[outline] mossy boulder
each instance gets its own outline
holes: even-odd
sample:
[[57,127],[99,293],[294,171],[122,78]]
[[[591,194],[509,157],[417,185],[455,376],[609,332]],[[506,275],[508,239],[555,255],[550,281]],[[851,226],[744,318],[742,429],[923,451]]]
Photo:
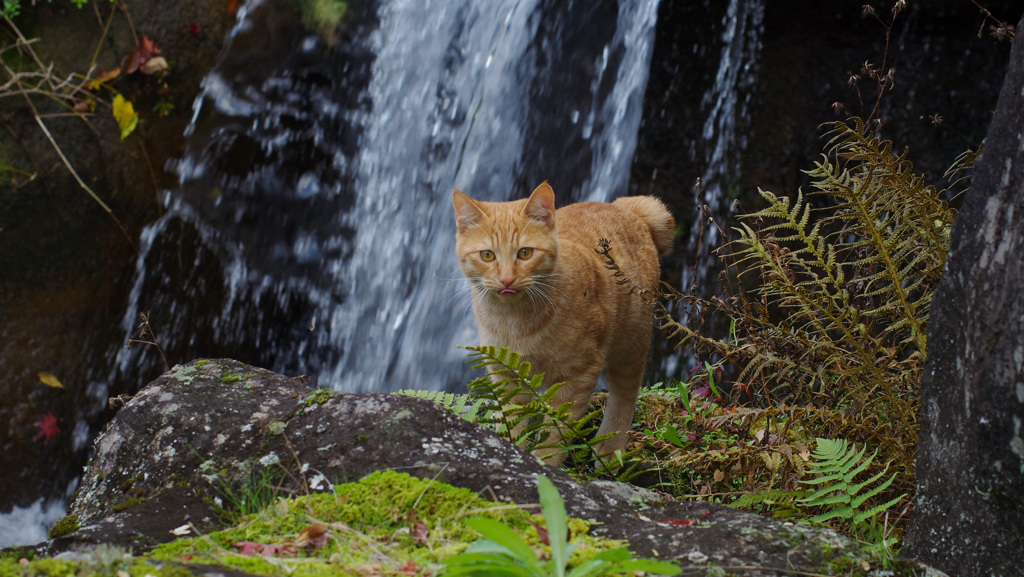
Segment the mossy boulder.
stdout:
[[[705,502],[678,502],[637,487],[610,481],[577,483],[561,470],[551,468],[490,432],[429,401],[390,394],[342,394],[310,389],[306,382],[228,360],[203,360],[173,368],[139,392],[116,416],[98,438],[80,490],[70,509],[82,528],[37,547],[41,557],[97,544],[114,545],[144,552],[179,538],[182,526],[204,535],[238,525],[240,510],[257,516],[264,505],[287,509],[304,506],[278,497],[333,494],[333,488],[384,470],[398,471],[429,483],[447,483],[500,502],[522,504],[537,503],[537,474],[548,475],[564,498],[570,516],[593,524],[588,534],[597,539],[623,540],[635,555],[675,560],[685,567],[739,574],[780,575],[798,571],[828,574],[833,567],[855,568],[852,574],[878,567],[871,553],[833,531],[786,523]],[[384,503],[400,498],[401,486],[376,488]],[[393,510],[372,506],[373,515],[393,517]],[[118,505],[132,499],[135,506],[118,511]],[[343,521],[325,517],[324,524]]]

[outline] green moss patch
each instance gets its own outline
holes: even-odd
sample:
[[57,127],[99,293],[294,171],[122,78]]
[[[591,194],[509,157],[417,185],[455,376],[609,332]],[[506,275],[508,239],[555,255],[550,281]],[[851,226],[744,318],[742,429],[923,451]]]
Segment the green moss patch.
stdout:
[[302,401],[303,406],[321,405],[337,395],[338,394],[329,389],[317,389],[305,397]]
[[181,383],[187,385],[191,384],[199,371],[193,366],[174,365],[168,375]]
[[239,373],[232,373],[221,376],[221,383],[227,384],[243,380],[247,378],[247,375]]
[[[356,483],[335,486],[334,491],[279,501],[261,512],[247,516],[233,528],[200,537],[185,539],[161,546],[150,554],[151,559],[176,562],[225,565],[260,575],[363,575],[369,572],[379,574],[437,574],[440,561],[461,551],[480,536],[465,524],[465,519],[482,516],[498,519],[520,534],[537,552],[543,554],[546,548],[538,537],[535,523],[543,525],[542,516],[532,516],[515,506],[490,502],[469,491],[391,471],[383,471],[371,475]],[[587,559],[603,549],[618,546],[622,543],[587,536],[588,522],[572,520],[569,527],[574,539],[581,544],[574,553],[575,564]]]
[[138,497],[132,497],[114,505],[112,509],[114,512],[118,512],[133,508],[137,506],[142,503],[145,499]]
[[48,534],[51,539],[58,538],[78,530],[80,526],[80,522],[77,516],[73,515],[66,515],[57,521],[49,530]]

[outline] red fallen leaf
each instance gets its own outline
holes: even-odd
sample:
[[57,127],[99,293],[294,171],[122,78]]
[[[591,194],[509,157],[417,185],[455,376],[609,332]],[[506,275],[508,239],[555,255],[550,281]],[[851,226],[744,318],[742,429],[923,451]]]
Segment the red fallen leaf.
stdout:
[[408,560],[405,565],[405,566],[400,569],[397,574],[400,575],[419,575],[420,569],[416,563],[412,560]]
[[697,524],[701,520],[705,518],[711,514],[711,511],[707,511],[694,519],[688,520],[666,519],[662,519],[656,520],[656,522],[663,523],[680,526],[691,526]]
[[43,438],[48,445],[59,435],[60,431],[59,423],[64,419],[57,419],[52,413],[48,412],[42,416],[41,419],[32,425],[40,429],[33,439],[37,441]]
[[697,521],[688,520],[664,519],[660,519],[655,522],[671,524],[672,525],[687,526],[694,525]]
[[232,543],[232,546],[239,548],[239,554],[247,556],[252,556],[261,552],[263,548],[263,544],[246,541],[241,541],[239,542]]
[[194,36],[198,36],[201,32],[201,25],[197,22],[193,21],[188,24],[188,33]]
[[239,553],[248,556],[259,554],[265,557],[271,557],[275,555],[290,555],[294,554],[290,543],[285,543],[281,545],[264,544],[246,541],[232,543],[233,546],[240,548]]
[[141,43],[135,46],[126,67],[126,73],[131,74],[150,61],[154,54],[159,54],[160,50],[156,48],[153,42],[143,35]]
[[412,536],[415,542],[426,545],[429,532],[426,523],[422,521],[417,521],[412,528]]
[[290,543],[287,542],[281,545],[263,544],[261,553],[265,557],[271,557],[275,555],[290,555],[294,554]]

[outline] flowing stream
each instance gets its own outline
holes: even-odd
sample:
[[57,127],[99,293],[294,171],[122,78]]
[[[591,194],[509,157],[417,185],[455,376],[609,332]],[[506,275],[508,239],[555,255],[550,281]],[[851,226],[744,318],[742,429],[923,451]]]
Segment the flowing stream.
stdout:
[[[165,214],[142,233],[142,253],[122,329],[132,332],[145,311],[171,364],[198,356],[228,356],[289,374],[306,374],[332,389],[355,392],[456,386],[468,378],[459,346],[477,343],[467,294],[453,254],[454,234],[450,193],[454,186],[486,201],[519,198],[545,179],[553,183],[561,204],[579,200],[609,200],[625,193],[638,128],[657,13],[657,0],[632,0],[571,3],[535,1],[399,0],[382,3],[374,12],[356,16],[333,46],[305,31],[274,1],[252,0],[241,19],[221,60],[205,81],[184,155],[176,164],[180,187],[164,193]],[[146,347],[119,350],[112,380],[154,365],[156,355]]]

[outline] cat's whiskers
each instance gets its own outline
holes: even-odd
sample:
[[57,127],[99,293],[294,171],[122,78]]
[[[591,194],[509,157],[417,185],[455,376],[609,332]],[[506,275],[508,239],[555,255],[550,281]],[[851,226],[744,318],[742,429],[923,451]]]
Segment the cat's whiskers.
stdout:
[[468,301],[471,306],[471,298],[465,298],[466,295],[472,295],[474,290],[473,285],[477,281],[466,276],[464,272],[456,268],[454,272],[448,276],[443,276],[434,271],[433,276],[435,279],[444,281],[445,284],[450,286],[454,283],[454,288],[450,288],[446,293],[448,306],[450,307],[457,302],[459,303]]
[[538,290],[533,284],[525,288],[524,292],[530,301],[533,310],[530,319],[531,321],[537,314],[540,303],[538,302],[539,298],[547,301],[553,313],[554,309],[553,304],[549,298],[542,290]]
[[[560,284],[564,281],[560,279],[550,279],[554,276],[562,276],[560,275],[536,275],[533,279],[533,285],[547,289],[557,293],[571,302],[575,301],[570,295],[563,291],[555,285],[556,283]],[[552,308],[554,307],[553,298],[544,290],[540,290],[544,295],[544,297],[551,301]]]
[[460,276],[460,278],[454,278],[448,279],[448,282],[457,282],[458,284],[452,289],[448,291],[448,305],[451,306],[458,298],[458,302],[462,302],[464,295],[471,295],[474,290],[474,283],[479,281],[464,276]]
[[536,306],[540,303],[537,301],[543,301],[553,313],[555,310],[555,304],[553,299],[546,291],[541,288],[543,286],[550,286],[536,280],[524,290],[534,305],[534,314],[536,314]]

